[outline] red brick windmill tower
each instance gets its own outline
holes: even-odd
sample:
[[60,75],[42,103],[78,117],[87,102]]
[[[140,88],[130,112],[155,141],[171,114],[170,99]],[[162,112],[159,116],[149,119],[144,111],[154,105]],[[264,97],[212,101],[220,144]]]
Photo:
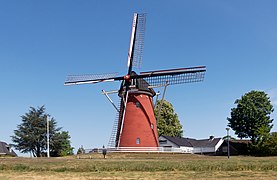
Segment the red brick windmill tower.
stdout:
[[69,75],[64,85],[85,84],[91,84],[108,81],[121,81],[121,85],[118,94],[121,99],[120,108],[118,109],[119,113],[114,141],[114,147],[159,147],[156,119],[154,113],[153,98],[156,94],[152,88],[168,85],[187,83],[198,82],[203,81],[206,69],[205,66],[186,68],[170,69],[166,70],[143,72],[138,74],[133,71],[133,67],[139,67],[141,63],[143,47],[145,24],[145,14],[139,14],[135,13],[133,19],[130,46],[128,54],[128,71],[126,76],[116,76],[116,73],[100,75]]

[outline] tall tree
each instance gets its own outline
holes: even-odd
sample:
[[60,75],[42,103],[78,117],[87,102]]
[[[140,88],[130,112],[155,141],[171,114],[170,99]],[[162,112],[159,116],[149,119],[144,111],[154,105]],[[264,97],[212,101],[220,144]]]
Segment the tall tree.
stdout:
[[[45,108],[46,107],[42,106],[37,108],[31,107],[30,106],[29,112],[22,116],[21,115],[22,121],[22,123],[18,125],[16,130],[14,130],[14,136],[11,136],[15,149],[16,149],[23,153],[27,153],[31,152],[34,157],[41,157],[42,153],[45,153],[45,151],[47,147],[47,127],[46,129],[47,123],[47,118],[48,114],[45,113]],[[54,143],[54,141],[57,141],[56,134],[61,130],[60,126],[58,129],[56,120],[52,117],[49,122],[49,132],[50,142]]]
[[270,118],[270,115],[274,110],[269,98],[265,92],[261,91],[251,91],[242,96],[241,99],[236,99],[235,103],[237,107],[231,109],[231,117],[226,119],[229,121],[228,126],[234,130],[236,135],[240,138],[250,138],[253,144],[257,143],[261,136],[264,136],[265,133],[269,133],[273,125],[272,126],[273,119]]
[[158,134],[159,136],[164,135],[175,137],[181,137],[183,134],[182,126],[179,121],[178,116],[174,111],[173,105],[167,101],[165,100],[163,101],[160,113],[160,117],[158,119],[158,114],[159,108],[161,104],[161,100],[158,100],[157,105],[155,109],[155,113],[156,119],[159,121],[157,122]]

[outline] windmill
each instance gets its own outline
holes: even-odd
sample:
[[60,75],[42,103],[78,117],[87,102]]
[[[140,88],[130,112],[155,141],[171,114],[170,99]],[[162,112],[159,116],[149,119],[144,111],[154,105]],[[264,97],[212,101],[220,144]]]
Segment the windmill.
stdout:
[[[135,13],[133,19],[130,44],[128,55],[128,64],[127,75],[123,76],[117,76],[117,73],[86,75],[70,75],[65,82],[65,85],[85,84],[91,84],[110,81],[121,81],[120,89],[116,92],[120,98],[119,108],[116,107],[108,96],[107,96],[119,113],[117,118],[113,141],[113,146],[118,147],[159,147],[157,127],[154,111],[153,98],[156,94],[153,88],[177,84],[198,82],[203,81],[206,70],[206,66],[162,70],[137,73],[132,69],[135,67],[140,68],[144,46],[145,22],[146,18],[145,14],[139,14]],[[105,91],[102,92],[107,95]]]

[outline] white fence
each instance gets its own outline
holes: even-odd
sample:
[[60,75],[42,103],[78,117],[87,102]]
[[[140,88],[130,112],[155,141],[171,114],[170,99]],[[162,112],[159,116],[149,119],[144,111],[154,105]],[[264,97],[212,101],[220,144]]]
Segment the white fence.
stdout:
[[[109,147],[105,149],[107,149],[107,152],[143,152],[150,153],[148,152],[165,153],[186,153],[191,154],[193,153],[193,149],[191,148],[187,148],[181,147],[183,148],[165,147]],[[93,149],[85,149],[85,153],[91,153],[95,152],[98,153],[102,153],[103,149],[104,148],[95,148]]]

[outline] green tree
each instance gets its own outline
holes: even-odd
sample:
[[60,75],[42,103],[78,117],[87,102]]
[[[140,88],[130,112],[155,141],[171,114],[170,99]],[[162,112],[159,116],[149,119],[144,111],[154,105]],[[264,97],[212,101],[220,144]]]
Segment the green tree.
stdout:
[[228,126],[234,130],[236,135],[240,138],[250,138],[253,145],[257,144],[257,143],[262,141],[262,137],[269,133],[273,125],[272,126],[273,119],[270,119],[270,115],[273,111],[273,106],[272,106],[269,98],[265,92],[261,91],[251,91],[242,96],[241,99],[237,99],[234,104],[237,104],[237,107],[231,109],[231,117],[226,119],[229,121]]
[[277,132],[274,132],[270,133],[262,133],[264,134],[260,136],[257,141],[256,144],[250,146],[250,151],[251,149],[252,154],[260,156],[276,156],[277,154]]
[[175,137],[182,137],[183,133],[182,126],[179,121],[178,116],[174,111],[173,105],[167,101],[165,99],[163,102],[160,113],[160,117],[158,119],[158,114],[159,108],[161,104],[161,100],[158,100],[157,105],[155,109],[155,113],[156,119],[159,121],[157,122],[158,134],[159,136],[163,135]]
[[84,150],[83,146],[82,146],[78,149],[77,154],[84,154],[85,152],[85,148]]
[[267,140],[265,141],[264,145],[266,148],[269,156],[270,155],[275,155],[276,157],[277,153],[277,132],[274,132],[270,133],[270,134]]
[[252,143],[249,148],[252,155],[257,155],[261,156],[270,155],[269,150],[266,144],[270,136],[270,135],[267,129],[269,129],[264,125],[258,129],[257,134],[259,134],[259,135],[255,141],[255,143]]
[[73,149],[70,144],[70,136],[68,132],[69,131],[60,131],[62,132],[58,132],[53,135],[52,140],[50,144],[50,153],[52,157],[57,157],[62,156],[73,155]]
[[[22,123],[18,125],[16,130],[14,130],[14,134],[15,135],[11,136],[13,142],[14,142],[13,146],[18,150],[23,153],[31,153],[35,157],[40,157],[45,153],[47,146],[47,118],[48,114],[45,113],[45,108],[46,107],[42,106],[37,108],[31,107],[30,108],[28,113],[24,113],[26,114],[22,116],[21,115]],[[52,137],[57,137],[57,133],[61,130],[61,127],[57,128],[57,123],[55,119],[51,118],[49,121],[49,134],[50,142],[56,144],[58,143],[54,142],[59,138],[54,138]],[[52,151],[51,148],[50,151]]]

